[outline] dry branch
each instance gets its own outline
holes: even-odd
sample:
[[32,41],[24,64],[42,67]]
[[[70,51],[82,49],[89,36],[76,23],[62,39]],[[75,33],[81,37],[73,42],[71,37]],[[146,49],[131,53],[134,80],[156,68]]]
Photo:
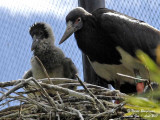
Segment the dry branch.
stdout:
[[[125,111],[121,109],[124,106],[120,104],[117,105],[110,100],[123,100],[126,95],[116,90],[110,90],[106,88],[90,84],[83,82],[79,79],[79,81],[71,79],[63,78],[49,78],[53,84],[46,84],[48,81],[48,79],[35,80],[33,77],[28,79],[24,79],[7,82],[1,82],[0,87],[4,89],[7,92],[0,91],[1,94],[0,99],[3,103],[0,104],[1,109],[0,112],[0,119],[11,119],[15,118],[24,119],[41,119],[48,118],[46,119],[74,120],[78,119],[82,120],[97,119],[111,119],[123,117]],[[30,98],[30,97],[25,95],[33,93],[37,93],[38,91],[41,95],[41,97]],[[13,105],[10,107],[3,106],[14,101],[19,101],[20,104]],[[84,89],[78,89],[78,88],[73,90],[69,89],[69,86],[82,86]],[[48,93],[48,91],[53,91],[53,95],[51,97]],[[21,89],[25,87],[27,84],[28,86],[27,90]],[[10,89],[5,88],[10,86]]]

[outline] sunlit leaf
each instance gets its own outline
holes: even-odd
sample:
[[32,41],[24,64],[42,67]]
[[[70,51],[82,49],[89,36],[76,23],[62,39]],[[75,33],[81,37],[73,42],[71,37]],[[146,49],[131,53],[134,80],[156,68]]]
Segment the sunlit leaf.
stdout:
[[154,108],[159,107],[157,104],[147,99],[138,97],[127,97],[126,100],[126,102],[132,104],[130,105],[135,105],[143,107],[153,107]]
[[160,84],[160,69],[158,65],[157,67],[157,65],[148,55],[143,52],[139,50],[137,50],[136,54],[138,58],[139,58],[149,71],[150,76],[151,80],[156,82]]
[[[141,95],[145,98],[139,97],[130,97],[130,96],[125,99],[127,100],[125,100],[127,104],[123,107],[127,108],[128,111],[129,112],[124,115],[127,116],[137,115],[143,118],[150,120],[160,120],[160,102],[156,101],[160,98],[160,93],[159,89],[155,91],[152,91],[143,95]],[[146,67],[148,69],[150,77],[151,80],[157,82],[159,85],[160,83],[160,68],[148,55],[143,52],[139,50],[136,53],[137,56]],[[160,63],[160,47],[160,45],[156,51],[156,55],[159,55],[159,56],[156,61],[156,63],[158,59],[158,63]],[[146,97],[153,98],[150,100],[144,97]],[[156,100],[153,99],[155,99],[156,97]]]
[[143,52],[139,50],[137,50],[136,54],[137,56],[142,62],[143,63],[146,65],[149,70],[157,72],[158,70],[159,72],[159,69],[157,65],[155,63],[148,55]]
[[130,116],[134,114],[134,112],[129,112],[124,115],[125,116]]

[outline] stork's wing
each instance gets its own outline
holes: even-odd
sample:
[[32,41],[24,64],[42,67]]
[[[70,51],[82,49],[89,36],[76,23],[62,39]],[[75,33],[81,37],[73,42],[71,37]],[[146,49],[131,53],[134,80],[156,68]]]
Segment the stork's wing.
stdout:
[[155,50],[160,41],[160,31],[156,29],[148,24],[144,22],[131,17],[112,10],[109,10],[105,8],[101,9],[99,9],[95,11],[92,13],[97,19],[99,26],[102,30],[104,33],[106,37],[106,40],[112,40],[116,45],[121,47],[122,48],[127,52],[133,56],[135,56],[135,52],[138,48],[148,54],[151,58],[155,60]]

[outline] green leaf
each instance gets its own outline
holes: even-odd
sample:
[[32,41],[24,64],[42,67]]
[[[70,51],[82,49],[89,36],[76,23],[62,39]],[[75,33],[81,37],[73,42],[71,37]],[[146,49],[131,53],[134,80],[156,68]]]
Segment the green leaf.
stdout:
[[132,105],[136,105],[142,107],[155,107],[153,108],[158,107],[160,106],[158,105],[152,101],[149,100],[145,98],[135,97],[130,97],[130,96],[126,98],[126,102]]
[[137,57],[139,58],[149,71],[150,77],[151,80],[156,82],[160,84],[160,69],[158,65],[157,67],[157,65],[148,55],[143,52],[139,50],[137,50],[136,53]]

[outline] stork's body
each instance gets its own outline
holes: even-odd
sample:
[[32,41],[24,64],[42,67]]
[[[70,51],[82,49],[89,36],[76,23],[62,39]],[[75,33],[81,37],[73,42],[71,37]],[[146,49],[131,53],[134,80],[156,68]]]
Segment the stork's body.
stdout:
[[[117,75],[117,73],[121,73],[126,75],[135,76],[138,72],[138,75],[145,79],[149,79],[148,71],[145,67],[136,57],[136,51],[139,49],[143,51],[149,55],[156,62],[156,48],[160,41],[160,32],[148,24],[144,22],[128,16],[115,11],[104,8],[98,9],[91,13],[88,12],[81,8],[76,8],[69,13],[66,18],[67,25],[67,29],[60,43],[67,39],[74,31],[78,47],[87,55],[92,66],[96,73],[101,77],[108,81],[118,81],[120,84],[120,91],[127,93],[136,92],[136,85],[135,80],[124,77]],[[128,87],[124,89],[123,86],[129,85],[134,86],[130,91]]]

